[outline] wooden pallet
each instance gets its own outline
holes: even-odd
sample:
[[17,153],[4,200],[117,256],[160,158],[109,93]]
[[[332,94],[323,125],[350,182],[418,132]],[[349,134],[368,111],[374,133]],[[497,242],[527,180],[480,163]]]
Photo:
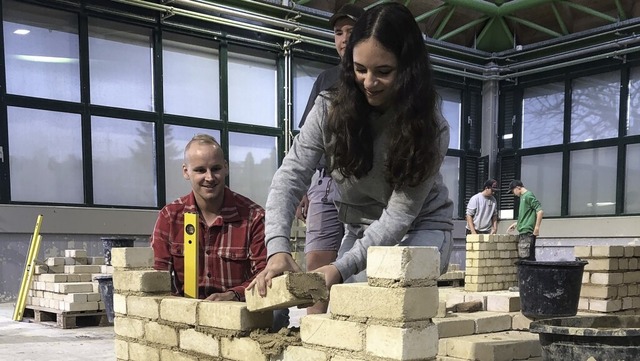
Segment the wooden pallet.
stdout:
[[96,326],[108,326],[113,325],[108,322],[107,316],[105,311],[74,311],[76,312],[57,310],[31,305],[27,305],[24,312],[23,317],[33,318],[35,322],[39,323],[48,322],[55,322],[55,326],[63,329],[67,329],[79,327]]

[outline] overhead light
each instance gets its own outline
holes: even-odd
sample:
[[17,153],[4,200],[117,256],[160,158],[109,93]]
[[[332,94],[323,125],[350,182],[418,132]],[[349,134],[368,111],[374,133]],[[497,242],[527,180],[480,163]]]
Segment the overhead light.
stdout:
[[29,55],[15,55],[15,59],[16,58],[20,60],[36,62],[51,63],[74,63],[78,61],[77,59],[62,57],[41,56]]
[[[596,201],[595,206],[599,207],[612,206],[613,206],[617,203],[614,202],[597,202]],[[593,207],[595,203],[589,202],[587,204],[588,207]]]
[[17,35],[25,35],[30,33],[30,30],[24,29],[18,29],[13,32],[13,33]]
[[503,140],[513,139],[511,138],[513,138],[513,134],[506,134],[504,135],[503,136]]

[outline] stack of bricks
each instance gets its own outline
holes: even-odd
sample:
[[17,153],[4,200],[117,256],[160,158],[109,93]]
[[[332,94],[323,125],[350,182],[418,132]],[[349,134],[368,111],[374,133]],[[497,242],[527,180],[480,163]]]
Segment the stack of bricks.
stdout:
[[[152,271],[153,254],[151,248],[113,248],[111,261],[115,268],[114,273],[115,347],[117,360],[145,360],[288,361],[345,361],[436,360],[438,340],[437,327],[431,320],[438,310],[438,291],[436,283],[439,272],[437,248],[370,247],[368,261],[369,283],[335,285],[331,292],[331,314],[303,316],[299,335],[293,331],[270,334],[265,331],[272,323],[273,315],[272,311],[250,312],[245,302],[213,302],[167,295],[171,284],[168,272]],[[271,295],[276,298],[289,299],[292,295]],[[278,292],[279,287],[274,285],[269,292]],[[280,343],[280,348],[264,346]]]
[[467,235],[466,244],[465,291],[474,292],[505,290],[513,286],[517,286],[517,270],[514,262],[518,259],[517,250],[517,237],[512,235],[492,235],[473,234]]
[[595,312],[611,314],[640,314],[640,271],[638,267],[640,263],[640,246],[634,245],[620,246],[575,246],[574,251],[576,257],[588,262],[584,269],[580,298],[578,309],[582,311]]
[[65,250],[65,257],[51,257],[46,259],[44,265],[37,265],[34,270],[34,275],[26,303],[27,307],[34,306],[67,312],[82,311],[93,311],[104,310],[104,305],[99,294],[97,282],[92,282],[93,275],[106,271],[103,257],[87,257],[86,250]]

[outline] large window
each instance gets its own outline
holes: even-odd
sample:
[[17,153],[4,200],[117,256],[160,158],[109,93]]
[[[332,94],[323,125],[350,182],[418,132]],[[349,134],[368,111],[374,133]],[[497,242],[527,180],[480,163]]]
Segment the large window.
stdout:
[[164,109],[166,113],[211,119],[220,119],[220,85],[218,45],[216,42],[207,40],[168,33],[163,40],[163,81]]
[[460,126],[462,113],[461,104],[461,92],[454,89],[438,88],[438,92],[442,100],[441,106],[442,114],[448,122],[450,127],[450,137],[449,148],[454,149],[460,149],[461,141],[461,137]]
[[7,107],[10,162],[11,186],[11,199],[14,201],[82,204],[84,200],[83,189],[82,144],[80,116],[76,114],[12,107]]
[[521,179],[527,189],[533,192],[541,203],[544,211],[545,216],[561,216],[562,182],[562,165],[562,153],[554,153],[552,154],[546,154],[527,156],[522,158],[521,167]]
[[640,67],[636,67],[631,70],[629,85],[628,116],[626,127],[627,131],[627,135],[640,135]]
[[20,3],[10,0],[3,0],[3,21],[6,86],[7,93],[35,97],[68,101],[80,101],[79,46],[77,16],[73,14],[49,9],[45,13],[41,8]]
[[570,165],[569,215],[602,215],[615,213],[615,208],[617,149],[616,147],[607,147],[575,151],[571,152]]
[[594,75],[578,78],[573,81],[571,121],[571,142],[580,142],[617,137],[618,133],[619,107],[620,101],[620,72],[609,72],[607,73]]
[[640,144],[627,145],[626,163],[625,194],[625,206],[624,208],[626,213],[640,213],[640,187],[637,185],[640,185]]
[[89,19],[89,48],[91,103],[94,104],[149,111],[154,111],[152,71],[151,33],[149,29],[95,19]]
[[229,78],[228,84],[229,94],[229,121],[233,122],[274,127],[277,123],[276,102],[278,91],[277,86],[277,74],[275,57],[271,56],[267,53],[257,54],[247,52],[239,52],[243,50],[236,48],[237,52],[229,52],[229,62],[228,66]]
[[230,185],[231,189],[249,198],[264,207],[266,203],[267,194],[274,174],[278,166],[276,137],[238,133],[229,133],[229,171]]
[[453,212],[454,218],[458,218],[458,213],[460,208],[458,202],[457,202],[460,184],[459,173],[460,175],[460,158],[455,157],[446,156],[440,170],[443,177],[444,184],[447,186],[449,193],[449,198],[453,200],[454,206]]
[[563,143],[564,107],[564,85],[561,83],[550,83],[545,85],[528,88],[524,90],[522,113],[522,148],[527,148],[559,144]]
[[306,60],[307,59],[298,59],[295,63],[293,70],[293,129],[298,130],[299,128],[299,124],[303,115],[314,83],[319,74],[323,71],[333,66],[329,64]]

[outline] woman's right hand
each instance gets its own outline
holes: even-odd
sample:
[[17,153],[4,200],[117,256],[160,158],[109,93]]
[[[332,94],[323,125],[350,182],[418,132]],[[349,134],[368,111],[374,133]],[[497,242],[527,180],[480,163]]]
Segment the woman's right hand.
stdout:
[[306,222],[306,220],[308,212],[309,203],[308,196],[305,194],[296,210],[296,218],[302,221]]
[[247,288],[248,291],[254,288],[252,287],[257,287],[258,293],[261,297],[265,297],[267,292],[267,287],[271,287],[271,279],[288,271],[291,272],[301,272],[301,269],[289,253],[276,253],[270,257],[264,270],[257,275]]

